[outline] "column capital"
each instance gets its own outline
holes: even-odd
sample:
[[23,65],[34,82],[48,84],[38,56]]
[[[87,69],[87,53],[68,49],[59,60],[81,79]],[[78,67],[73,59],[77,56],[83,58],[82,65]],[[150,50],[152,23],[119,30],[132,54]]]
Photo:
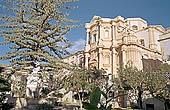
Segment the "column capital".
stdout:
[[153,27],[149,27],[148,30],[148,32],[152,32],[153,31]]
[[113,55],[114,54],[118,53],[117,52],[115,48],[112,48]]
[[127,46],[125,45],[123,45],[121,49],[121,51],[127,51]]
[[99,50],[99,54],[101,54],[102,48],[98,48]]
[[113,21],[112,20],[110,24],[113,26],[116,26],[116,23]]
[[86,28],[86,32],[89,33],[90,32],[90,28]]

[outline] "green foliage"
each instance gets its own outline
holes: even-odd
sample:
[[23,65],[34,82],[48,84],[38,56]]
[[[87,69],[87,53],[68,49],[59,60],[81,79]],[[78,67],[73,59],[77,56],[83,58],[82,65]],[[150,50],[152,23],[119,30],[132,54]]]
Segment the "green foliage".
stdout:
[[87,70],[83,68],[80,68],[75,66],[72,70],[72,72],[68,75],[65,77],[64,84],[64,88],[69,91],[71,91],[69,90],[79,93],[77,92],[83,91],[81,92],[86,92],[90,93],[95,87],[103,85],[104,81],[103,71],[99,70]]
[[[97,104],[99,103],[101,95],[101,90],[98,88],[101,87],[105,82],[104,71],[95,69],[91,70],[87,70],[82,68],[76,67],[75,67],[70,75],[67,75],[65,78],[64,86],[69,92],[70,90],[76,92],[79,98],[78,99],[80,103],[81,108],[82,110],[81,102],[87,100],[89,97],[85,97],[90,93],[90,99],[89,100],[91,104],[89,105],[88,102],[83,102],[84,104],[85,105],[90,106],[91,109],[95,110]],[[86,92],[86,96],[85,94]],[[82,95],[83,94],[85,95]]]
[[[11,89],[11,84],[7,81],[9,80],[5,79],[5,76],[1,75],[0,78],[0,92],[4,92],[12,90]],[[4,70],[4,67],[0,67],[0,72],[1,74]]]
[[10,91],[11,89],[11,85],[8,81],[8,80],[3,79],[5,78],[0,77],[0,92]]
[[170,72],[170,65],[166,63],[164,63],[159,66],[158,71],[165,72]]
[[0,110],[10,110],[15,107],[14,106],[14,105],[6,103],[2,105],[2,109]]
[[[120,81],[121,82],[120,85],[121,88],[127,90],[131,89],[135,91],[137,91],[138,95],[138,100],[140,100],[141,102],[142,103],[142,97],[144,91],[149,91],[152,96],[158,98],[162,100],[169,99],[169,92],[167,88],[168,82],[169,82],[166,76],[166,73],[170,71],[170,65],[166,64],[162,64],[158,69],[158,70],[153,71],[152,69],[148,67],[143,70],[139,70],[135,67],[131,65],[133,64],[129,62],[124,68],[119,68],[118,73],[119,73]],[[140,104],[139,106],[140,107],[142,104]]]
[[49,94],[49,89],[47,88],[42,88],[41,92],[42,94],[42,96],[47,96],[45,95]]
[[119,68],[118,71],[121,83],[119,84],[121,84],[120,87],[124,89],[130,89],[132,88],[133,90],[137,90],[138,87],[141,87],[141,84],[146,84],[144,83],[145,79],[143,78],[146,78],[146,74],[145,73],[147,72],[144,72],[140,70],[139,70],[135,67],[133,67],[131,62],[130,62],[123,68]]
[[90,84],[89,82],[90,78],[89,80],[90,75],[90,71],[84,69],[80,69],[75,67],[72,71],[71,74],[70,74],[65,77],[64,86],[66,89],[66,90],[71,91],[69,90],[78,92],[80,90],[86,90],[91,88],[89,84]]
[[3,72],[4,67],[0,67],[0,73]]
[[[83,102],[83,105],[85,109],[90,110],[112,110],[112,105],[110,105],[110,103],[113,99],[118,97],[119,96],[113,97],[114,96],[109,96],[109,91],[110,93],[113,89],[114,85],[114,83],[113,83],[109,85],[108,81],[108,77],[104,76],[103,77],[101,73],[103,73],[102,71],[98,71],[99,74],[97,74],[98,77],[95,76],[94,79],[95,77],[97,81],[94,82],[98,83],[98,79],[100,79],[101,78],[104,83],[102,83],[102,86],[98,85],[95,84],[94,88],[92,92],[90,94],[89,102]],[[103,98],[101,101],[101,96],[103,96]],[[101,87],[105,87],[103,88],[101,90]]]
[[6,102],[3,101],[6,100],[6,94],[1,92],[0,97],[0,109],[3,110],[9,110],[13,108],[14,106],[14,105],[6,103]]
[[[69,11],[76,8],[69,4],[77,0],[2,0],[0,7],[7,13],[0,13],[0,37],[3,37],[4,41],[0,42],[0,45],[9,45],[10,51],[4,56],[0,56],[0,60],[6,60],[10,61],[9,67],[13,67],[14,75],[17,77],[22,75],[22,73],[32,73],[32,71],[35,67],[38,62],[40,65],[40,70],[37,72],[40,72],[39,76],[48,79],[47,71],[50,75],[50,73],[57,74],[59,70],[64,69],[62,68],[70,69],[70,66],[62,61],[61,62],[61,58],[65,55],[69,55],[69,52],[66,50],[73,44],[65,37],[71,29],[77,27],[77,25],[74,25],[75,21],[69,18]],[[24,95],[26,87],[25,82],[19,81],[14,84],[16,92],[21,95]],[[58,80],[58,83],[61,83],[62,79]]]
[[101,92],[99,87],[98,87],[96,88],[92,91],[92,92],[90,96],[90,103],[93,105],[97,105],[100,101],[101,96]]
[[[156,71],[154,75],[151,76],[153,80],[153,78],[158,81],[155,83],[152,81],[149,82],[152,83],[148,86],[150,91],[151,91],[152,94],[152,90],[154,94],[152,95],[155,96],[157,98],[166,102],[166,100],[170,100],[170,79],[169,81],[170,77],[169,75],[170,71],[170,65],[166,63],[162,63],[164,64],[161,64],[157,71]],[[158,77],[155,77],[156,76]]]
[[[99,87],[94,88],[94,89],[91,94],[90,97],[90,103],[86,102],[83,102],[83,105],[85,109],[90,110],[112,110],[112,106],[110,104],[108,107],[108,104],[112,99],[113,98],[109,99],[107,96],[109,95],[107,94],[108,92],[109,91],[110,91],[111,87],[111,85],[108,89],[107,87],[108,90],[107,92],[106,90],[106,92],[102,91],[101,90]],[[102,95],[103,95],[106,101],[107,102],[103,105],[100,100]],[[98,104],[101,104],[99,108],[98,105]],[[109,100],[107,100],[108,98]]]
[[90,110],[97,110],[99,108],[95,105],[91,104],[87,102],[83,102],[83,105],[85,109]]

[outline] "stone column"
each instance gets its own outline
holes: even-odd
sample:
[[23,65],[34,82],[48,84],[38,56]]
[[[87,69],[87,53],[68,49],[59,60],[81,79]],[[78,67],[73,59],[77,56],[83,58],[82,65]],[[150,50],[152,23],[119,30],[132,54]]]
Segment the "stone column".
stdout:
[[122,52],[123,59],[122,62],[123,60],[123,65],[126,65],[126,53],[124,49]]
[[98,35],[98,45],[101,45],[102,43],[102,25],[100,24],[99,23],[99,27],[98,32],[99,30]]
[[99,48],[98,59],[98,69],[101,69],[103,67],[102,64],[102,51],[101,53],[102,49],[103,48]]
[[89,42],[89,35],[90,29],[86,29],[86,46]]
[[117,60],[116,55],[117,57],[117,53],[114,47],[112,50],[112,73],[116,78],[117,76]]
[[85,53],[85,68],[88,69],[88,63],[89,65],[88,58],[89,57],[88,53]]
[[126,49],[123,45],[122,50],[122,61],[124,67],[127,63],[126,54]]
[[102,38],[101,37],[101,23],[99,21],[98,28],[98,39]]
[[149,38],[149,48],[154,49],[156,49],[156,46],[154,37],[154,33],[153,28],[149,28],[148,30]]
[[116,43],[116,39],[115,41],[116,37],[115,32],[116,34],[115,29],[115,25],[116,25],[113,21],[112,24],[112,44],[115,45]]
[[99,35],[97,31],[96,36],[96,41],[97,43],[99,39]]

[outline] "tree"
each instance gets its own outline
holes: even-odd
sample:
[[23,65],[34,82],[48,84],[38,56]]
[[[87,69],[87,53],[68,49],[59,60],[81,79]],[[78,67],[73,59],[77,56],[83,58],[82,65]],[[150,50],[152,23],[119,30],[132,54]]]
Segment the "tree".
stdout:
[[64,55],[70,54],[66,49],[72,45],[64,36],[73,28],[78,26],[73,25],[74,21],[66,18],[70,15],[66,12],[74,8],[66,4],[71,2],[75,2],[77,0],[3,0],[4,3],[0,5],[5,10],[10,12],[10,15],[2,13],[0,16],[0,36],[6,40],[0,43],[2,45],[9,44],[12,51],[8,52],[6,56],[1,56],[0,59],[6,60],[10,60],[10,66],[16,71],[22,70],[26,68],[26,67],[30,67],[27,72],[30,73],[32,72],[32,69],[38,69],[34,71],[44,73],[44,71],[48,71],[50,67],[50,71],[55,72],[59,69],[64,67],[69,69],[69,66],[62,62],[60,59]]
[[[111,92],[114,85],[114,84],[109,85],[107,80],[107,76],[105,80],[106,82],[103,86],[105,87],[101,89],[101,88],[97,86],[93,88],[92,93],[91,91],[89,99],[88,101],[84,101],[83,104],[84,108],[88,110],[112,110],[112,106],[110,102],[114,101],[112,100],[114,99],[120,96],[121,95],[115,96],[111,96],[112,94],[110,96],[110,92]],[[101,101],[101,96],[103,96],[103,97]]]
[[24,65],[32,65],[32,64],[36,65],[35,62],[38,62],[42,64],[40,65],[47,65],[51,67],[55,66],[60,63],[58,58],[62,58],[62,54],[63,55],[69,54],[69,53],[66,49],[71,46],[71,43],[63,36],[65,35],[74,27],[76,26],[72,25],[68,25],[73,23],[74,21],[71,20],[66,18],[68,15],[64,9],[72,9],[71,7],[67,6],[65,6],[66,3],[76,1],[74,0],[66,0],[68,1],[62,0],[3,0],[7,5],[1,5],[2,8],[7,10],[8,11],[12,11],[12,14],[10,15],[1,14],[1,26],[0,24],[1,29],[0,33],[3,38],[4,36],[5,42],[1,42],[1,44],[10,43],[10,48],[14,51],[8,53],[6,56],[1,56],[1,59],[10,60],[11,64],[20,67]]
[[10,82],[9,84],[8,80],[4,79],[6,78],[2,76],[2,72],[4,72],[5,67],[0,67],[0,92],[10,91]]
[[13,107],[13,106],[5,102],[6,96],[6,92],[11,90],[11,85],[8,81],[2,74],[5,70],[5,67],[0,67],[0,93],[1,91],[0,98],[0,108],[3,110],[8,109]]
[[82,102],[86,101],[86,99],[87,101],[90,94],[94,89],[94,88],[99,87],[101,87],[103,85],[104,81],[104,77],[103,75],[104,71],[100,70],[95,69],[97,68],[87,70],[83,68],[80,68],[76,66],[75,67],[73,71],[70,75],[66,76],[64,86],[67,91],[72,91],[77,93],[80,106],[81,110],[82,110]]
[[144,83],[146,76],[146,72],[143,72],[139,70],[135,67],[133,67],[131,62],[130,62],[126,65],[124,66],[126,67],[120,68],[118,69],[119,77],[121,82],[120,84],[121,88],[125,89],[126,90],[130,90],[137,91],[138,93],[137,97],[138,97],[137,101],[138,103],[138,107],[141,108],[142,108],[142,99],[143,91],[145,91],[145,87],[144,84],[146,83]]
[[86,90],[90,89],[90,85],[88,84],[90,84],[88,80],[89,75],[90,75],[88,71],[89,70],[82,69],[78,69],[76,68],[73,73],[67,76],[66,81],[64,85],[66,85],[63,87],[65,87],[67,91],[73,91],[77,93],[80,106],[81,110],[82,110],[82,103],[83,97],[82,97],[85,91]]
[[168,63],[165,63],[161,64],[157,70],[153,72],[149,72],[147,80],[147,82],[146,86],[151,95],[156,98],[162,101],[162,103],[163,101],[165,105],[165,109],[170,109],[170,81],[169,77],[170,79],[169,73],[170,75],[170,65],[166,64]]
[[168,80],[167,80],[165,72],[167,72],[167,70],[169,70],[168,66],[165,64],[161,65],[159,69],[154,71],[150,67],[146,68],[142,69],[144,70],[139,70],[135,67],[133,67],[131,63],[129,63],[123,68],[119,68],[119,76],[121,83],[121,87],[126,90],[132,90],[137,91],[137,95],[138,99],[137,100],[139,109],[140,108],[142,108],[142,98],[144,94],[144,92],[150,92],[148,93],[154,97],[154,98],[158,98],[158,95],[160,100],[160,94],[162,98],[164,93],[165,95],[167,84],[168,84]]

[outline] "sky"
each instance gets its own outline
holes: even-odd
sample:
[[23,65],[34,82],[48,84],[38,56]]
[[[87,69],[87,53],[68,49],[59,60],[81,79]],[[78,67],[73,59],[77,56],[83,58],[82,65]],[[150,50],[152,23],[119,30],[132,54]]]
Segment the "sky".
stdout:
[[[114,18],[118,16],[121,16],[125,18],[132,17],[139,17],[147,21],[149,26],[150,25],[161,25],[166,28],[170,27],[170,8],[169,3],[170,5],[170,0],[78,0],[80,1],[71,4],[71,5],[79,7],[69,12],[71,13],[69,17],[80,22],[77,24],[81,24],[81,27],[73,29],[70,32],[66,37],[68,39],[72,42],[73,42],[74,46],[70,48],[70,51],[74,53],[75,52],[79,50],[83,50],[85,43],[86,31],[84,26],[86,25],[84,24],[90,22],[94,15],[100,16],[106,18]],[[0,50],[0,55],[4,55],[7,51],[7,46],[0,46],[1,52]],[[5,63],[5,61],[0,61],[0,63]],[[0,10],[0,14],[4,11]],[[0,0],[1,4],[2,0]]]
[[[100,16],[106,18],[114,18],[118,16],[121,16],[125,18],[132,17],[139,17],[147,21],[148,23],[148,25],[161,25],[166,28],[170,27],[170,15],[169,10],[170,12],[170,5],[169,7],[170,1],[170,0],[78,0],[80,1],[74,4],[78,6],[78,8],[72,11],[71,10],[70,17],[72,18],[79,21],[82,25],[80,28],[74,29],[72,30],[68,36],[68,39],[75,43],[74,50],[72,47],[72,51],[76,51],[78,49],[83,49],[85,41],[86,33],[85,27],[85,23],[86,23],[90,22],[94,15]],[[77,43],[77,47],[76,45]]]
[[88,23],[92,19],[94,15],[100,16],[106,18],[114,18],[118,16],[121,16],[125,18],[132,17],[139,17],[147,21],[148,23],[148,25],[161,25],[165,28],[166,28],[170,27],[170,15],[169,10],[170,12],[170,5],[169,7],[170,1],[170,0],[78,0],[80,1],[73,4],[78,6],[78,8],[70,12],[70,18],[72,18],[79,21],[79,22],[82,26],[78,28],[72,30],[67,37],[68,39],[74,43],[74,45],[71,49],[71,52],[75,52],[78,50],[83,50],[85,43],[86,32],[85,27],[85,23]]

